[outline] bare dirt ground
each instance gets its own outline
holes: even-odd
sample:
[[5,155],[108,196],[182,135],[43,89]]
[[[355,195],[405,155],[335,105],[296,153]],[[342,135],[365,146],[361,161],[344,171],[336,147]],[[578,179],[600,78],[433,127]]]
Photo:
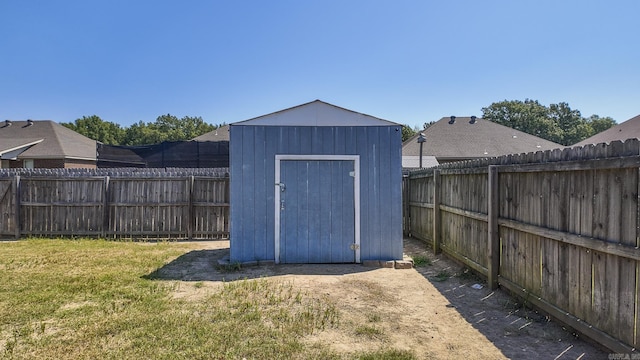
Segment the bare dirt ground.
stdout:
[[[405,255],[412,257],[427,257],[432,264],[405,270],[370,268],[355,264],[317,265],[262,265],[230,270],[217,267],[217,260],[228,254],[229,241],[199,242],[194,244],[194,250],[179,257],[156,271],[153,277],[178,282],[174,296],[180,298],[198,300],[218,291],[224,281],[265,277],[279,281],[291,282],[309,296],[325,297],[335,303],[341,315],[340,325],[305,338],[307,342],[329,344],[334,350],[347,354],[354,351],[390,348],[411,351],[420,359],[607,359],[607,352],[577,336],[546,317],[522,305],[503,291],[490,291],[483,280],[464,270],[460,265],[441,255],[435,256],[420,241],[405,238]],[[471,287],[477,284],[483,285],[481,289]],[[199,282],[197,287],[186,282]]]

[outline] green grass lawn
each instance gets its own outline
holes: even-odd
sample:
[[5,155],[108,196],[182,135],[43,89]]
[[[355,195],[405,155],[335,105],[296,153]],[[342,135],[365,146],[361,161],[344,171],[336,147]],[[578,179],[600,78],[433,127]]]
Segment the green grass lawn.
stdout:
[[201,283],[153,280],[146,276],[176,257],[191,250],[191,245],[183,243],[158,243],[151,244],[94,240],[50,240],[34,239],[0,243],[0,358],[17,359],[182,359],[341,359],[346,357],[364,359],[413,359],[413,354],[394,350],[345,355],[333,352],[327,344],[308,345],[303,340],[303,336],[332,327],[340,326],[340,313],[330,301],[302,293],[291,284],[273,279],[244,280],[226,283],[220,289],[199,300],[177,299],[171,294],[179,286],[201,286]]

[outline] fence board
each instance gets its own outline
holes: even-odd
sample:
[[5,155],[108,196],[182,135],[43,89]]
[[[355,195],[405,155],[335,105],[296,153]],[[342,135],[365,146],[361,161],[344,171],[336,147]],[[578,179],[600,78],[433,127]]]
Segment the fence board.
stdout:
[[[433,210],[426,207],[429,206],[433,207],[433,174],[426,176],[424,175],[412,181],[409,187],[410,194],[408,198],[409,202],[410,220],[409,219],[410,228],[405,231],[422,240],[428,241],[433,239],[433,232],[429,229],[433,229]],[[415,206],[415,204],[423,204],[423,206]]]
[[[586,301],[581,297],[580,290],[580,277],[583,276],[581,271],[579,271],[580,267],[581,248],[572,244],[569,248],[569,268],[574,270],[569,272],[569,286],[568,311],[580,318],[584,318],[584,313],[582,312],[581,301]],[[568,218],[568,232],[572,234],[577,234],[580,230],[580,192],[582,188],[581,177],[579,172],[572,172],[568,174],[569,187]],[[571,155],[576,155],[574,151]]]
[[[195,178],[191,176],[169,176],[162,172],[150,172],[138,177],[131,174],[123,177],[99,176],[82,176],[73,172],[74,176],[51,176],[38,172],[38,176],[8,177],[0,178],[0,236],[22,234],[32,236],[97,236],[117,238],[138,238],[215,239],[228,238],[229,228],[229,178],[202,176]],[[13,220],[19,217],[19,222]]]
[[568,304],[567,310],[579,318],[584,318],[584,314],[582,310],[581,301],[585,301],[587,300],[582,298],[580,290],[580,277],[583,276],[580,270],[580,266],[581,248],[575,245],[569,245],[569,256],[568,266],[570,270],[568,284],[569,285]]
[[[569,323],[613,350],[632,351],[639,345],[640,281],[640,142],[635,140],[577,148],[506,156],[487,160],[446,164],[408,177],[409,189],[430,172],[441,170],[440,196],[442,205],[434,210],[441,215],[442,248],[446,254],[466,263],[473,269],[494,279],[489,263],[488,240],[488,203],[496,200],[498,213],[497,221],[500,244],[498,283],[530,298],[536,305]],[[415,227],[428,234],[434,225],[429,222],[435,213],[414,219],[409,224],[411,232]],[[490,164],[497,165],[499,189],[491,198],[487,192]],[[410,197],[412,213],[432,209],[417,197]]]
[[193,188],[193,210],[195,223],[193,232],[194,238],[201,239],[214,239],[228,237],[228,235],[224,232],[229,230],[229,183],[227,179],[195,178]]
[[[435,254],[440,254],[441,245],[441,231],[442,227],[441,218],[441,194],[440,187],[441,179],[439,169],[433,172],[432,184],[430,188],[432,196],[433,208],[431,212],[432,214],[431,220],[432,224],[431,224],[433,231],[431,232],[432,236],[432,247]],[[424,230],[428,230],[428,228]]]
[[632,345],[637,348],[640,344],[640,301],[636,301],[640,298],[640,288],[639,284],[640,274],[640,266],[636,261],[636,266],[635,279],[636,277],[635,286],[635,290],[633,294],[636,300],[633,306],[635,311],[634,321],[633,340]]
[[77,178],[30,178],[22,177],[20,181],[20,195],[21,233],[25,235],[36,236],[45,236],[65,234],[74,235],[93,235],[102,229],[101,219],[103,199],[102,186],[102,179],[98,178],[81,179]]
[[[530,242],[529,255],[531,258],[530,281],[527,290],[536,295],[543,296],[545,276],[545,269],[548,264],[545,261],[545,252],[546,238],[534,234],[529,234]],[[543,224],[545,215],[551,210],[545,205],[543,197],[546,184],[541,179],[546,173],[541,174],[535,173],[521,174],[529,179],[528,186],[533,192],[529,198],[531,202],[529,206],[531,211],[529,222],[539,226]]]
[[[592,307],[592,298],[593,255],[592,251],[588,249],[585,251],[581,252],[580,267],[581,277],[580,281],[581,285],[581,295],[585,300],[582,304],[582,311],[585,321],[592,323],[593,312]],[[592,224],[593,222],[593,186],[594,170],[583,172],[583,188],[585,192],[582,194],[581,205],[581,212],[580,235],[592,236],[593,232]]]
[[15,181],[12,179],[0,179],[0,236],[15,236],[16,228],[15,220],[16,216],[15,211]]
[[110,224],[107,234],[116,237],[126,237],[133,234],[151,237],[188,238],[187,220],[190,197],[188,186],[189,178],[126,179],[122,178],[114,178],[109,181],[112,191],[108,202],[110,209]]

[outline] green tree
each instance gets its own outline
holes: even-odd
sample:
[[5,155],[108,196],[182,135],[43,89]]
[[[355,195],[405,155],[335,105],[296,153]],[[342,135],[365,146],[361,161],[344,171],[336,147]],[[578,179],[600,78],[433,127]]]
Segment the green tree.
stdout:
[[589,136],[592,136],[610,128],[616,125],[616,123],[614,119],[610,117],[601,117],[595,114],[586,119],[586,120],[590,125],[594,132]]
[[562,102],[558,104],[551,104],[549,107],[549,118],[560,128],[561,132],[559,137],[555,142],[565,145],[574,144],[590,136],[589,134],[591,131],[588,125],[586,127],[585,121],[582,117],[580,111],[571,109],[567,103]]
[[497,102],[492,104],[488,107],[482,108],[483,118],[514,129],[546,139],[552,141],[557,142],[561,140],[562,132],[556,123],[553,122],[549,115],[549,109],[534,100],[527,99],[523,102],[518,100]]
[[167,134],[167,140],[172,141],[189,140],[208,132],[215,130],[216,126],[205,123],[201,117],[194,117],[186,116],[180,119],[170,114],[168,114],[159,116],[151,126],[163,133]]
[[416,134],[416,131],[410,127],[411,126],[405,124],[405,125],[402,126],[402,142],[404,142]]
[[179,118],[170,114],[158,116],[155,122],[146,123],[142,121],[133,124],[129,127],[125,129],[125,133],[122,144],[127,145],[147,145],[160,143],[164,141],[180,141],[189,140],[208,132],[215,130],[217,126],[205,123],[201,117],[194,117],[186,116]]
[[427,122],[423,124],[423,130],[429,129],[428,128],[432,125],[434,124],[438,121],[429,121],[431,122]]
[[102,120],[99,116],[95,115],[90,116],[84,116],[81,118],[77,119],[72,123],[60,123],[64,126],[94,140],[107,144],[116,145],[121,144],[124,138],[125,130],[121,128],[119,124]]
[[572,109],[565,101],[547,107],[534,100],[527,99],[523,102],[517,100],[496,102],[482,109],[483,118],[563,145],[572,145],[608,128],[615,125],[615,121],[609,117],[600,118],[597,114],[587,118],[582,117],[580,111]]
[[125,133],[124,139],[122,144],[131,146],[136,145],[148,145],[160,143],[167,140],[167,134],[160,131],[155,127],[142,121],[137,122],[139,123],[133,123],[130,127],[126,128]]

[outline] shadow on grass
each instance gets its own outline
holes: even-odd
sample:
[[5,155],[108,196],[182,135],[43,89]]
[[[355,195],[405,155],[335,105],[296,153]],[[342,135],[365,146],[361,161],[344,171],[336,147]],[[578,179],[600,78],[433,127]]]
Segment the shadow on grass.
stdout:
[[277,265],[271,264],[246,266],[239,264],[219,265],[218,260],[228,257],[229,248],[221,249],[194,250],[184,254],[147,275],[142,276],[146,279],[156,280],[201,281],[232,281],[242,279],[249,279],[274,276],[291,275],[338,275],[360,273],[374,270],[377,268],[366,267],[359,264],[283,264]]

